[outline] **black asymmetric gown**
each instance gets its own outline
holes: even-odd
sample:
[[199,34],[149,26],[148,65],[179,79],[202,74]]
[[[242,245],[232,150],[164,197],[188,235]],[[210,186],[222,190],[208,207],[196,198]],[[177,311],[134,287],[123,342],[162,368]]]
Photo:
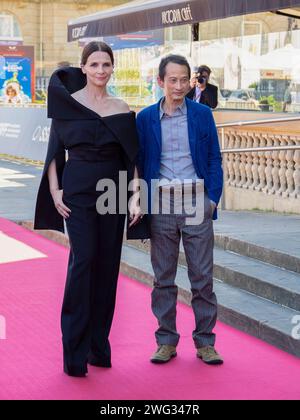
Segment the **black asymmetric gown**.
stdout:
[[[126,215],[118,213],[114,214],[98,214],[95,201],[104,193],[96,190],[97,182],[103,178],[115,181],[117,196],[119,188],[119,171],[126,171],[128,184],[133,179],[135,163],[138,151],[138,141],[135,123],[135,113],[131,112],[102,117],[77,101],[70,95],[86,86],[86,77],[79,68],[63,68],[54,72],[51,78],[48,91],[48,117],[52,119],[47,156],[37,198],[34,229],[51,229],[64,232],[64,220],[56,210],[50,193],[47,172],[52,159],[56,160],[59,188],[63,190],[63,201],[71,210],[70,216],[65,220],[70,242],[70,250],[65,291],[62,309],[61,323],[63,339],[64,359],[64,369],[66,373],[77,376],[83,376],[87,371],[87,362],[96,365],[109,367],[111,363],[111,353],[108,339],[113,317],[124,227]],[[141,224],[136,228],[127,228],[127,239],[149,238],[149,228]],[[66,162],[65,153],[68,149],[68,159]]]

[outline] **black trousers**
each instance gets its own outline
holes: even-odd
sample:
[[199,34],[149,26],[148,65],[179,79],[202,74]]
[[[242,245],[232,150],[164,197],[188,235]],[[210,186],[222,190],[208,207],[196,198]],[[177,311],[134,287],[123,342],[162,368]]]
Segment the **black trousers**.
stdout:
[[110,366],[111,360],[111,354],[109,342],[109,335],[113,318],[124,228],[125,215],[113,214],[99,215],[96,209],[96,201],[100,193],[96,191],[96,185],[99,179],[106,178],[113,179],[117,183],[119,170],[125,170],[121,159],[115,158],[98,162],[88,162],[80,160],[68,160],[63,174],[63,201],[71,210],[71,215],[65,220],[70,241],[70,250],[61,319],[62,334],[64,357],[64,371],[69,374],[83,374],[87,372],[87,362],[101,366]]

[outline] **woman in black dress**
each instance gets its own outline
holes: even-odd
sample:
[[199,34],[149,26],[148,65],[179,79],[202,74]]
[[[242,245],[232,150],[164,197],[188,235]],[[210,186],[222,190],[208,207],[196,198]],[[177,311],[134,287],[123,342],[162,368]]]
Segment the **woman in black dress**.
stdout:
[[[85,47],[82,54],[81,68],[62,68],[55,71],[50,80],[48,92],[48,117],[52,119],[47,156],[37,198],[34,229],[52,229],[64,232],[64,219],[66,224],[70,242],[70,251],[61,320],[64,355],[64,372],[72,376],[86,376],[88,363],[96,366],[111,367],[111,352],[108,338],[113,318],[124,228],[126,215],[118,211],[114,214],[98,214],[96,206],[97,200],[102,193],[96,190],[96,183],[103,178],[115,181],[117,196],[119,184],[119,171],[126,171],[128,185],[130,181],[137,177],[135,162],[138,151],[138,141],[135,123],[135,113],[130,111],[127,104],[121,100],[108,95],[106,87],[113,72],[114,60],[112,51],[107,44],[99,42],[92,42]],[[127,235],[142,218],[140,208],[133,203],[130,208],[130,222],[127,226]],[[65,160],[65,149],[68,149],[68,161]]]

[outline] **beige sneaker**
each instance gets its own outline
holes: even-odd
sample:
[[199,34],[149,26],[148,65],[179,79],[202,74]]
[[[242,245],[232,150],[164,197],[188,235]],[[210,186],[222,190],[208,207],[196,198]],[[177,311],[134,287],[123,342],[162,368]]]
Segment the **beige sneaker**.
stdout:
[[177,356],[176,350],[176,346],[166,345],[160,345],[157,350],[152,356],[150,360],[153,363],[160,364],[165,363],[169,361],[174,357]]
[[203,360],[206,364],[213,365],[220,365],[224,363],[224,362],[222,358],[217,352],[213,346],[205,346],[207,347],[198,348],[197,351],[197,357]]

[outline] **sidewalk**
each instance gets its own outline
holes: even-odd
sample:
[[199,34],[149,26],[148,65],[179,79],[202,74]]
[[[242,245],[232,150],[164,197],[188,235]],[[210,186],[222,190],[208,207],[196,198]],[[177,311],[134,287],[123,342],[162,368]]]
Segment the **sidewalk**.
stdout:
[[34,215],[35,203],[39,183],[42,172],[42,168],[31,165],[8,160],[0,159],[0,216],[4,217],[10,220],[18,221],[25,220],[32,220]]
[[6,340],[0,340],[0,399],[147,399],[300,399],[300,364],[298,359],[221,323],[217,325],[217,348],[226,360],[222,367],[209,367],[196,358],[191,336],[194,323],[191,307],[178,303],[178,329],[181,333],[181,340],[178,349],[178,357],[169,364],[162,366],[150,364],[149,357],[156,347],[153,334],[156,327],[150,308],[150,288],[120,275],[116,312],[111,336],[113,369],[89,368],[88,378],[71,378],[62,373],[62,357],[60,323],[60,308],[63,294],[68,254],[67,249],[4,219],[0,219],[0,250],[5,249],[10,244],[0,262],[0,278],[1,314],[6,320]]
[[300,215],[278,214],[266,212],[240,211],[226,211],[219,211],[219,219],[214,222],[214,227],[215,233],[237,239],[242,241],[246,241],[271,250],[274,250],[300,258]]

